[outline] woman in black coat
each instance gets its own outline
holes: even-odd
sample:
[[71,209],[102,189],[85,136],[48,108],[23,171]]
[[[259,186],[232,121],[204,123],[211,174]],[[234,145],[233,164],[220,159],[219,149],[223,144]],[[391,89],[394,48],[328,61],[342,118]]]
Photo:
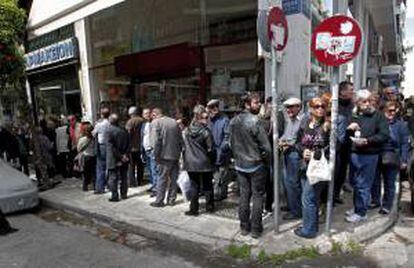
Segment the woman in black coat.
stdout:
[[197,216],[199,213],[199,195],[201,184],[206,200],[206,208],[207,212],[214,212],[214,204],[213,183],[212,185],[215,159],[215,153],[213,137],[211,132],[207,126],[208,122],[208,114],[205,108],[198,104],[194,109],[194,117],[192,122],[188,128],[184,131],[184,151],[183,155],[184,163],[184,169],[188,172],[191,182],[191,191],[190,210],[184,213],[189,216]]

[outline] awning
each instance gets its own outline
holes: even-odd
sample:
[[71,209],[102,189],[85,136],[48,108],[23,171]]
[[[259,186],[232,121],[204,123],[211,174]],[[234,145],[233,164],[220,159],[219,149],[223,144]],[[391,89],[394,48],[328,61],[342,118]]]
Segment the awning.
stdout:
[[195,70],[202,67],[203,63],[202,48],[188,43],[184,43],[147,51],[124,55],[115,58],[115,67],[117,75],[121,75],[128,76],[143,82],[172,78],[194,74]]

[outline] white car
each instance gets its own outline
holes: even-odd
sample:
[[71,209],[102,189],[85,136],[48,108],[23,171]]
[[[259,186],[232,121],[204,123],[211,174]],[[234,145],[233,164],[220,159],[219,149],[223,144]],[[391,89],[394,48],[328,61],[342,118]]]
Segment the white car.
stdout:
[[27,176],[23,173],[13,168],[7,163],[2,159],[0,159],[0,207],[4,214],[35,208],[39,203],[39,199],[38,190],[35,182],[34,182]]

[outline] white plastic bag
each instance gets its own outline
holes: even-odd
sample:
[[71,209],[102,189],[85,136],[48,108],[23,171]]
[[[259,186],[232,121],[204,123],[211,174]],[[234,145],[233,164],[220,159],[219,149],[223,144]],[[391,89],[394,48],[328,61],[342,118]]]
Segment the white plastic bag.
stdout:
[[313,153],[312,152],[310,163],[309,161],[308,167],[306,173],[306,175],[309,181],[310,185],[313,185],[319,182],[324,181],[330,181],[331,179],[331,175],[329,163],[326,158],[323,152],[322,153],[320,160],[316,160]]
[[184,171],[180,171],[178,178],[177,183],[179,186],[183,195],[184,199],[186,202],[190,200],[191,196],[191,182],[189,177],[188,172],[183,170]]

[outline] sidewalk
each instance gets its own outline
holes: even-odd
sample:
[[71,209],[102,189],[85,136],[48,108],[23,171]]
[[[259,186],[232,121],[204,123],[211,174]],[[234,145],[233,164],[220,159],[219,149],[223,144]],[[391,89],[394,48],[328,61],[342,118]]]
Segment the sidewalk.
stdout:
[[[94,195],[90,192],[81,192],[81,181],[76,179],[67,179],[55,188],[41,193],[40,196],[44,205],[57,209],[72,211],[80,214],[109,224],[117,228],[123,228],[127,231],[187,248],[200,247],[209,251],[222,250],[232,244],[251,244],[253,254],[257,254],[262,248],[269,254],[280,254],[293,249],[316,246],[321,253],[329,251],[333,241],[345,244],[350,241],[357,242],[363,242],[376,237],[384,232],[395,223],[398,217],[398,210],[394,209],[389,216],[378,215],[377,210],[370,211],[369,218],[366,222],[356,225],[344,222],[344,212],[352,207],[352,197],[349,193],[344,197],[346,204],[336,207],[334,211],[331,238],[322,233],[326,225],[320,224],[320,235],[314,239],[308,240],[294,236],[293,229],[300,225],[301,221],[286,222],[281,219],[280,234],[273,233],[271,216],[264,218],[264,234],[259,240],[241,236],[239,232],[239,223],[237,217],[237,197],[231,195],[225,202],[217,202],[215,214],[206,214],[202,202],[200,216],[196,217],[185,216],[184,212],[188,210],[188,203],[185,203],[180,194],[175,207],[168,206],[161,208],[154,208],[149,205],[153,200],[146,191],[148,186],[129,189],[128,199],[115,203],[109,202],[110,192],[103,195]],[[394,207],[397,208],[398,193],[397,192]]]

